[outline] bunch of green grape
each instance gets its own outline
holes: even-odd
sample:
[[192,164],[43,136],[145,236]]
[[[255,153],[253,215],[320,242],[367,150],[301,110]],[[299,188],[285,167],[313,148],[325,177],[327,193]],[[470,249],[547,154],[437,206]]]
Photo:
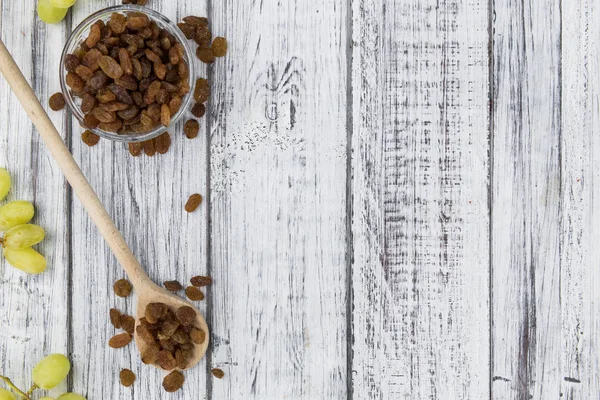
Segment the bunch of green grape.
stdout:
[[[27,201],[12,201],[0,208],[0,232],[4,232],[4,236],[0,240],[0,244],[3,249],[3,255],[10,264],[19,269],[27,273],[34,274],[38,274],[42,272],[46,269],[47,263],[45,257],[31,247],[37,244],[43,240],[45,236],[45,230],[37,225],[29,224],[35,213],[33,205]],[[0,167],[0,202],[4,199],[10,190],[11,186],[11,179],[7,170]]]
[[[39,362],[33,369],[33,379],[34,385],[26,392],[22,391],[11,382],[9,378],[0,376],[12,390],[0,389],[0,400],[17,400],[17,395],[22,399],[30,400],[33,392],[38,389],[50,390],[65,380],[71,369],[71,365],[67,357],[61,354],[51,354]],[[72,393],[66,393],[61,395],[56,399],[49,397],[43,397],[39,400],[86,400],[85,397]]]
[[38,15],[43,22],[51,24],[55,24],[63,20],[68,12],[69,8],[75,4],[76,0],[38,0],[38,5],[37,7]]

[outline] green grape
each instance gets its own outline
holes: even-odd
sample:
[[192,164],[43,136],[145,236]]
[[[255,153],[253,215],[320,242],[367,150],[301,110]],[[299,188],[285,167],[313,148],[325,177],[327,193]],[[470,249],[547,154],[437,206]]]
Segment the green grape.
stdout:
[[57,398],[56,400],[86,400],[86,398],[82,396],[72,393],[65,393]]
[[70,363],[66,356],[59,354],[51,354],[40,361],[33,369],[33,382],[39,387],[43,389],[52,389],[64,380],[67,376],[71,367]]
[[5,231],[15,226],[28,223],[33,217],[35,212],[32,204],[27,201],[14,201],[0,207],[0,231]]
[[39,399],[40,400],[55,400],[54,398],[48,397],[46,396]]
[[4,256],[8,262],[10,264],[16,268],[30,274],[38,274],[44,271],[47,265],[46,260],[43,256],[32,248],[18,249],[4,248],[3,252]]
[[0,168],[0,201],[4,199],[7,195],[10,190],[11,186],[11,179],[9,174],[7,170],[3,168]]
[[69,8],[75,4],[76,0],[50,0],[50,4],[55,7],[58,8],[68,9]]
[[63,20],[67,13],[68,9],[66,8],[57,8],[52,5],[49,0],[38,0],[38,5],[37,9],[38,15],[43,22],[50,24],[54,24],[59,22]]
[[3,389],[0,389],[0,400],[16,400],[16,396],[11,392],[7,390]]
[[36,225],[30,224],[24,224],[12,228],[5,233],[4,238],[4,247],[19,249],[30,247],[40,242],[44,239],[45,235],[44,229]]

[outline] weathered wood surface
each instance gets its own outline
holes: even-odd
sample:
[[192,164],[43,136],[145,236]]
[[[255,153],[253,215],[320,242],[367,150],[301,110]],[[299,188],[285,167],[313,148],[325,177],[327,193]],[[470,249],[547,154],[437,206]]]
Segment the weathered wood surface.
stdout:
[[401,399],[406,398],[480,399],[489,397],[489,261],[488,154],[489,126],[487,50],[488,6],[477,1],[377,1],[355,0],[353,10],[354,54],[352,68],[353,100],[353,149],[352,214],[353,251],[352,277],[353,293],[353,398]]
[[[181,126],[172,131],[173,147],[165,156],[132,158],[124,145],[103,141],[91,150],[80,142],[81,127],[62,113],[50,113],[86,174],[149,274],[158,282],[174,278],[186,283],[193,274],[210,273],[216,281],[202,306],[212,330],[212,350],[202,363],[188,373],[184,392],[166,396],[160,387],[163,373],[141,364],[134,348],[114,351],[105,344],[113,332],[107,313],[112,306],[133,313],[135,301],[115,298],[111,283],[124,275],[46,152],[26,116],[0,78],[0,164],[13,170],[16,188],[8,199],[33,199],[48,237],[39,248],[51,261],[47,274],[28,277],[0,261],[0,370],[25,386],[36,361],[49,352],[69,353],[75,368],[67,384],[51,393],[56,395],[68,388],[94,399],[485,399],[593,399],[600,393],[598,290],[597,176],[600,75],[600,12],[592,0],[492,0],[382,0],[257,2],[152,0],[150,6],[176,21],[188,14],[209,15],[214,33],[230,39],[230,54],[207,69],[198,63],[199,75],[210,77],[213,93],[200,137],[190,141],[181,136]],[[118,3],[114,0],[80,0],[62,25],[48,26],[35,19],[35,2],[0,0],[0,33],[44,103],[58,89],[59,50],[72,29],[91,12]],[[120,387],[117,371],[127,366],[139,375],[133,390]],[[182,208],[190,193],[205,194],[205,202],[196,213],[187,215]],[[227,377],[218,381],[209,374],[212,367],[223,368]]]

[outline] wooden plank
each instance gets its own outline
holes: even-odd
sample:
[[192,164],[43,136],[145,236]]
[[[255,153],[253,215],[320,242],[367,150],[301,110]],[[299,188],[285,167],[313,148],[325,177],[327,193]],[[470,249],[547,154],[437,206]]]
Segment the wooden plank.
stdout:
[[489,281],[488,154],[489,150],[488,69],[488,2],[451,0],[395,1],[354,0],[353,5],[353,37],[354,51],[352,68],[353,100],[353,216],[353,350],[352,371],[354,399],[391,399],[408,398],[479,399],[489,397]]
[[347,10],[344,2],[329,0],[318,2],[265,0],[260,2],[239,2],[231,0],[213,0],[211,18],[215,35],[224,35],[230,41],[229,57],[217,61],[211,74],[213,95],[209,109],[211,145],[211,271],[213,276],[211,325],[213,330],[213,349],[211,366],[224,369],[226,378],[212,382],[212,399],[339,399],[347,396],[346,321],[346,128]]
[[[207,207],[203,206],[193,214],[185,213],[183,206],[192,193],[207,194],[207,139],[201,135],[191,142],[182,135],[182,123],[171,131],[172,146],[169,152],[162,156],[132,158],[124,144],[101,141],[95,148],[88,148],[78,139],[82,130],[74,121],[73,142],[73,153],[80,163],[85,174],[95,188],[129,244],[153,280],[160,283],[174,278],[185,284],[192,276],[206,273],[207,239]],[[119,399],[157,399],[166,396],[161,384],[164,373],[141,363],[135,345],[121,350],[110,350],[106,342],[115,332],[108,320],[108,311],[112,306],[129,313],[134,313],[135,298],[119,299],[113,293],[112,284],[125,275],[76,199],[73,202],[73,291],[75,299],[95,299],[77,304],[73,311],[72,347],[79,366],[73,377],[74,389],[90,398]],[[206,376],[206,362],[185,373],[186,383],[182,391],[168,397],[172,399],[207,399]],[[150,6],[175,21],[188,14],[205,14],[206,5],[190,1],[183,2],[149,2]],[[92,12],[116,3],[112,1],[80,2],[74,10],[74,26]],[[118,373],[121,368],[131,368],[138,376],[133,388],[123,388],[118,381]],[[83,326],[92,327],[98,332],[92,335]]]
[[600,357],[597,340],[600,333],[600,306],[598,299],[600,284],[600,250],[597,242],[600,235],[598,210],[600,206],[597,194],[600,183],[599,175],[600,141],[597,136],[600,123],[600,113],[598,109],[600,88],[600,60],[597,49],[600,44],[600,11],[594,1],[578,0],[562,2],[562,121],[563,133],[561,139],[562,159],[562,226],[560,286],[562,332],[560,345],[561,355],[560,393],[567,399],[587,399],[596,398],[600,392]]
[[560,195],[561,191],[560,150],[560,32],[561,26],[559,2],[542,0],[524,2],[513,0],[496,0],[494,4],[493,125],[493,183],[492,187],[493,351],[493,398],[504,399],[534,398],[539,399],[559,398],[561,381],[560,354],[561,339],[560,310]]
[[[68,235],[68,209],[66,184],[59,169],[49,157],[38,135],[20,104],[4,80],[0,78],[0,165],[10,170],[13,180],[13,189],[7,200],[28,200],[33,202],[36,208],[36,216],[32,222],[43,227],[47,233],[46,239],[36,248],[48,258],[48,270],[42,274],[35,276],[27,275],[11,267],[0,256],[0,302],[2,309],[0,340],[0,374],[10,376],[19,387],[27,389],[31,384],[31,370],[40,359],[51,353],[68,353],[68,312],[69,242],[63,239]],[[36,2],[22,2],[2,1],[0,5],[1,37],[45,106],[51,94],[60,90],[57,79],[60,53],[51,49],[51,43],[62,43],[66,36],[65,25],[49,26],[40,22],[36,14]],[[60,132],[65,132],[66,127],[64,114],[50,111],[50,115]],[[56,395],[65,390],[67,384],[62,384],[50,393]]]

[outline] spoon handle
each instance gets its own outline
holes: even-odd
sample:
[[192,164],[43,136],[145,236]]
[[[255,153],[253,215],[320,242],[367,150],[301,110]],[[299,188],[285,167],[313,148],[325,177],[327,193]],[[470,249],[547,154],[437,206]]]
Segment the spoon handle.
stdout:
[[37,98],[34,92],[2,41],[0,39],[0,70],[37,129],[50,153],[60,168],[84,207],[129,277],[133,285],[137,287],[149,279],[125,241],[118,229],[79,167],[55,127]]

